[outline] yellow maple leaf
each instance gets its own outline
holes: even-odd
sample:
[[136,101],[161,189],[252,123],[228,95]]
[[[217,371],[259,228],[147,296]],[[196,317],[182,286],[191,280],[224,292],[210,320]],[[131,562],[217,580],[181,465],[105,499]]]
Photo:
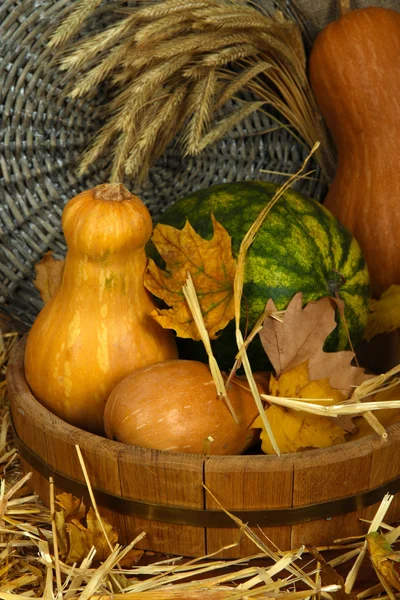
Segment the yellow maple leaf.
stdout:
[[[288,453],[295,452],[301,449],[310,448],[321,448],[344,442],[345,440],[345,434],[344,430],[337,426],[332,419],[304,412],[291,410],[277,405],[272,405],[265,411],[276,441],[281,453]],[[251,426],[254,428],[261,428],[262,451],[267,454],[273,454],[274,450],[272,446],[268,435],[262,426],[262,421],[260,415]]]
[[[276,405],[272,405],[265,411],[279,449],[283,453],[290,453],[306,448],[321,448],[345,442],[345,431],[337,425],[334,419],[294,410]],[[272,374],[270,381],[270,394],[274,396],[315,399],[318,405],[318,399],[331,399],[330,403],[325,401],[320,403],[324,405],[335,404],[344,400],[345,396],[338,390],[331,387],[328,378],[309,382],[308,365],[308,360],[283,373],[277,380]],[[268,454],[274,453],[268,434],[263,430],[261,417],[257,417],[252,426],[261,429],[262,451]]]
[[284,373],[277,380],[272,374],[270,381],[270,391],[271,395],[291,398],[297,398],[324,399],[331,398],[332,402],[323,402],[323,405],[336,404],[343,401],[345,397],[340,391],[331,387],[328,378],[313,381],[309,381],[308,365],[308,361],[306,361]]
[[211,339],[215,339],[217,335],[234,317],[233,287],[236,269],[236,263],[232,255],[230,236],[222,225],[211,215],[214,233],[212,240],[205,240],[196,233],[188,221],[182,230],[166,225],[158,224],[153,231],[152,241],[166,264],[166,270],[161,270],[150,258],[144,280],[145,286],[151,293],[165,302],[171,308],[165,309],[155,309],[151,315],[163,328],[174,329],[179,337],[200,340],[200,336],[181,287],[186,283],[187,273],[191,274],[200,305],[205,325]]
[[64,261],[60,260],[54,259],[51,251],[46,253],[43,257],[35,266],[36,277],[33,283],[39,292],[43,302],[47,302],[57,290],[61,282],[64,265]]
[[364,335],[365,339],[368,341],[378,334],[383,333],[390,332],[400,328],[400,285],[392,285],[382,294],[379,300],[372,300],[371,303],[369,319],[367,325]]

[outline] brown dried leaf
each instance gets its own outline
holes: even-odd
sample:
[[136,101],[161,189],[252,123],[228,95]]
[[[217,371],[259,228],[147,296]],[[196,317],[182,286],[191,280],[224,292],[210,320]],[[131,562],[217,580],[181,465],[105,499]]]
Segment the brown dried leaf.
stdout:
[[218,332],[222,330],[234,316],[233,287],[236,269],[236,263],[232,256],[231,239],[226,230],[211,215],[214,232],[213,238],[209,240],[202,239],[187,221],[182,231],[160,223],[154,230],[152,240],[166,264],[166,270],[161,270],[150,258],[144,280],[145,287],[153,294],[164,301],[171,308],[154,310],[152,316],[162,327],[176,330],[178,336],[197,340],[201,339],[193,317],[182,290],[187,278],[187,274],[190,273],[196,290],[205,325],[211,339],[215,339]]
[[388,584],[396,590],[400,592],[400,552],[395,552],[387,540],[384,534],[375,531],[366,535],[366,538],[371,561],[375,569]]
[[138,562],[142,557],[144,553],[144,550],[142,550],[133,548],[126,554],[125,554],[123,558],[119,561],[119,565],[123,568],[129,568],[131,567]]
[[62,511],[66,520],[74,519],[79,520],[83,519],[86,513],[86,507],[83,498],[79,499],[71,494],[65,492],[56,496],[57,503],[62,509]]
[[61,282],[64,265],[64,261],[60,260],[54,259],[50,250],[43,257],[35,266],[36,276],[33,283],[38,290],[43,301],[43,302],[47,302],[57,290]]
[[318,552],[316,548],[310,547],[306,550],[320,563],[320,570],[321,586],[336,585],[340,585],[340,590],[329,593],[333,600],[357,600],[357,595],[351,592],[347,593],[345,590],[345,582],[342,576],[329,564],[325,560],[322,555]]
[[271,299],[267,304],[267,315],[264,322],[263,328],[260,332],[260,338],[265,351],[274,368],[277,376],[291,369],[307,360],[322,348],[326,338],[336,326],[335,319],[335,309],[331,299],[326,297],[308,304],[302,309],[302,293],[298,292],[287,306],[282,323],[269,315],[277,310]]
[[326,338],[336,325],[334,317],[337,300],[327,297],[309,303],[302,309],[302,296],[301,291],[292,298],[280,322],[270,315],[277,310],[271,299],[267,304],[267,315],[260,336],[264,348],[278,376],[288,372],[300,364],[308,360],[308,381],[328,380],[330,387],[341,392],[345,397],[349,396],[354,388],[370,377],[361,368],[352,366],[355,353],[348,351],[342,351],[334,353],[327,353],[322,350]]
[[339,390],[347,397],[352,393],[353,389],[372,376],[366,375],[363,369],[359,367],[351,366],[355,355],[352,351],[344,351],[333,353],[327,353],[320,350],[313,355],[309,360],[309,376],[310,380],[328,378],[332,388]]
[[[67,564],[79,563],[85,558],[92,547],[96,547],[96,561],[104,561],[110,554],[110,549],[99,522],[92,508],[86,513],[86,508],[83,500],[75,497],[68,493],[64,493],[57,496],[57,503],[61,509],[55,512],[55,520],[60,556],[64,558]],[[118,533],[106,519],[102,517],[102,522],[108,538],[109,542],[113,545],[118,541]],[[86,525],[82,522],[86,518]]]

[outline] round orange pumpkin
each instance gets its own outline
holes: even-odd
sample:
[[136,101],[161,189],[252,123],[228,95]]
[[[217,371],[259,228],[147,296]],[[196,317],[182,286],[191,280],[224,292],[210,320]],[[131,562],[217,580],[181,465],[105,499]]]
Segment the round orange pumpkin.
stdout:
[[223,399],[218,398],[215,385],[208,366],[197,361],[181,360],[171,360],[152,365],[135,371],[123,379],[112,392],[107,402],[104,417],[106,435],[119,441],[136,446],[176,452],[228,455],[240,454],[258,439],[258,430],[250,428],[258,413],[253,397],[243,381],[235,380],[228,391],[228,395],[240,423],[236,424]]

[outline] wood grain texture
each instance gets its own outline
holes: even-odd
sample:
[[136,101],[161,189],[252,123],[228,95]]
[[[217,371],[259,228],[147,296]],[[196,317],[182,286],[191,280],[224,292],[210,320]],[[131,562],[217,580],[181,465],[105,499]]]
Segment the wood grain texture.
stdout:
[[[337,499],[368,490],[369,486],[372,457],[372,448],[370,442],[365,438],[355,442],[293,455],[294,463],[293,507]],[[302,544],[315,546],[329,544],[339,536],[344,537],[361,534],[366,528],[357,520],[365,515],[363,509],[356,513],[352,513],[323,520],[314,521],[293,526],[291,544],[294,549]]]
[[[209,457],[205,465],[205,484],[223,506],[228,510],[245,508],[250,510],[274,508],[288,508],[292,506],[293,486],[293,460],[289,457],[283,456],[279,459],[274,456],[246,456],[231,456],[225,457],[217,456]],[[239,528],[233,523],[232,529],[214,528],[207,528],[207,552],[214,552],[224,546],[234,543],[240,539],[240,546],[225,550],[219,556],[224,558],[240,556],[245,557],[260,551],[252,541],[240,534]],[[291,529],[288,525],[283,527],[265,527],[261,530],[254,526],[254,530],[264,542],[271,540],[279,549],[288,549],[290,545],[290,537]],[[214,499],[206,493],[206,508],[211,509],[219,508]]]
[[[121,490],[124,497],[163,505],[190,508],[204,509],[203,478],[203,456],[177,453],[163,452],[127,446],[121,444],[122,448],[119,454],[119,465],[121,480]],[[145,531],[147,535],[140,543],[139,547],[146,549],[156,550],[160,552],[184,555],[204,555],[206,551],[205,542],[205,528],[151,521],[127,516],[125,520],[128,531],[135,534]]]
[[[384,441],[374,434],[353,442],[329,448],[281,456],[205,456],[164,452],[124,445],[80,430],[60,420],[35,400],[28,388],[23,372],[23,342],[15,348],[8,365],[7,378],[12,416],[17,433],[24,443],[50,467],[75,480],[85,482],[74,444],[80,445],[92,486],[115,495],[144,502],[181,508],[218,509],[218,505],[203,487],[203,482],[227,510],[256,510],[305,506],[364,492],[400,476],[400,423],[390,427],[388,440]],[[146,535],[140,547],[158,552],[188,556],[199,556],[218,551],[224,546],[235,543],[240,537],[239,529],[235,524],[230,528],[207,528],[163,523],[148,519],[128,517],[100,505],[100,512],[119,530],[120,543],[128,543],[145,530]],[[349,514],[302,524],[254,529],[262,540],[268,538],[282,550],[298,547],[303,544],[324,545],[339,537],[343,538],[365,532],[368,526],[358,519],[373,516],[375,506]],[[22,459],[20,460],[25,472],[32,471],[31,487],[48,505],[48,481]],[[237,547],[218,553],[218,557],[231,558],[247,557],[258,552],[258,548],[246,537]],[[391,523],[400,516],[400,494],[396,495],[386,521]]]
[[[24,343],[19,343],[15,349],[10,359],[7,370],[7,383],[10,396],[11,411],[15,428],[18,435],[28,447],[51,467],[63,474],[84,483],[85,479],[81,468],[76,450],[75,443],[80,446],[88,473],[91,485],[115,494],[121,494],[121,490],[118,465],[119,444],[81,430],[66,423],[54,415],[34,399],[28,388],[24,375],[23,364]],[[117,529],[122,542],[126,541],[125,521],[122,515],[105,507],[101,507],[101,515],[107,518]],[[35,473],[30,481],[35,490]]]
[[[386,442],[381,440],[377,434],[368,436],[373,453],[371,467],[369,485],[370,489],[376,487],[399,476],[400,472],[400,424],[398,423],[388,428],[388,437]],[[400,494],[396,494],[393,500],[385,518],[385,522],[390,524],[396,521],[400,516]],[[365,509],[365,518],[372,519],[378,507],[378,503]]]

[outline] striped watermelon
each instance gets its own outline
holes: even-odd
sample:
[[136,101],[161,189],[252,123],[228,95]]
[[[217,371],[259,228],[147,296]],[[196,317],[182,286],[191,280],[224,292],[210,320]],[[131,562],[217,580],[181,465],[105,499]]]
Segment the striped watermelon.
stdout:
[[[370,293],[368,270],[358,243],[330,212],[318,203],[290,189],[271,209],[248,253],[245,272],[244,299],[242,303],[242,331],[250,330],[264,309],[268,299],[272,298],[279,309],[284,309],[295,294],[302,290],[304,303],[338,292],[345,303],[345,315],[353,345],[359,342],[363,334],[369,309]],[[277,191],[277,186],[271,183],[253,182],[240,182],[217,185],[197,192],[170,205],[160,218],[160,222],[181,229],[188,219],[196,232],[206,239],[212,236],[211,210],[215,217],[227,230],[232,238],[233,253],[237,256],[242,239],[260,212]],[[233,363],[236,347],[233,321],[213,343],[215,356],[222,368],[229,368]],[[329,352],[348,348],[348,339],[345,329],[337,313],[338,325],[328,338],[324,349]],[[205,360],[206,356],[200,342],[181,340],[180,356]],[[253,369],[264,369],[268,363],[258,338],[249,347],[249,356]]]

